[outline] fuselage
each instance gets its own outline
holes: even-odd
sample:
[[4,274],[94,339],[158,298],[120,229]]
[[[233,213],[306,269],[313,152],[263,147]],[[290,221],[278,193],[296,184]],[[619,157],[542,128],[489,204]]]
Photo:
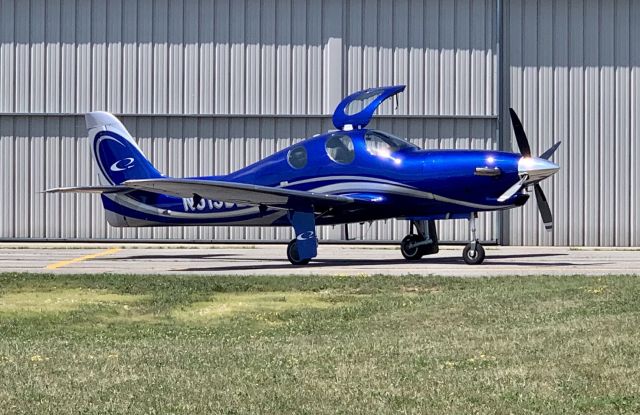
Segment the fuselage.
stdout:
[[[316,224],[333,224],[359,222],[389,218],[433,219],[466,218],[472,212],[506,209],[524,204],[529,195],[519,192],[501,203],[497,198],[519,179],[520,154],[486,150],[423,150],[407,143],[386,148],[378,143],[379,137],[399,140],[389,134],[375,130],[360,129],[349,131],[336,131],[308,138],[229,175],[199,177],[199,179],[225,181],[349,196],[376,203],[355,203],[324,212],[316,211]],[[268,207],[234,204],[199,198],[180,198],[141,191],[135,191],[125,194],[102,194],[109,222],[117,226],[200,225],[274,225],[291,226],[285,211]],[[304,164],[292,159],[292,150],[306,154]],[[348,144],[343,148],[329,147],[337,137]]]
[[438,252],[438,240],[435,220],[469,218],[471,241],[463,250],[463,260],[469,264],[480,264],[484,259],[484,251],[476,236],[477,212],[507,209],[523,205],[529,197],[524,190],[533,189],[541,218],[547,231],[553,229],[553,215],[539,182],[559,171],[559,166],[549,160],[561,143],[556,143],[537,157],[533,156],[521,122],[512,108],[510,113],[519,154],[490,150],[425,150],[391,134],[365,128],[381,102],[405,90],[404,85],[363,89],[345,97],[337,106],[332,117],[335,130],[306,139],[235,172],[222,176],[177,178],[164,176],[143,153],[128,130],[113,114],[97,111],[86,114],[85,121],[100,185],[48,188],[47,193],[100,193],[107,221],[113,226],[137,227],[142,226],[233,225],[280,226],[292,227],[296,235],[287,245],[287,257],[293,265],[304,265],[317,255],[318,240],[316,226],[399,218],[411,220],[411,231],[401,241],[401,252],[406,259],[413,260]]

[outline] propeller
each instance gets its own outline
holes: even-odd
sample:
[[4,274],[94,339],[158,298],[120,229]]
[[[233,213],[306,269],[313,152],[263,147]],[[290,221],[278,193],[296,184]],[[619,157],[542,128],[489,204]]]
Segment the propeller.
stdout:
[[499,202],[503,202],[508,199],[510,198],[520,190],[528,178],[529,177],[525,174],[526,175],[522,175],[521,179],[503,193],[498,199]]
[[543,179],[552,175],[560,168],[552,162],[548,161],[558,148],[562,142],[557,142],[538,157],[531,157],[531,150],[530,145],[522,124],[516,112],[512,108],[508,108],[516,140],[520,153],[523,157],[518,164],[520,179],[499,196],[498,201],[503,202],[509,199],[523,188],[528,186],[533,185],[538,208],[540,214],[546,230],[551,231],[553,228],[553,218],[548,201],[539,183]]
[[522,124],[518,116],[515,111],[511,108],[509,108],[510,115],[518,147],[523,157],[531,157],[531,152],[529,142],[526,135]]
[[534,187],[538,208],[546,230],[551,231],[553,228],[553,219],[549,204],[545,195],[540,185],[537,182]]
[[561,142],[560,141],[556,143],[553,146],[546,150],[543,154],[539,156],[539,158],[547,160],[551,159],[550,158],[555,152],[558,148],[560,146]]

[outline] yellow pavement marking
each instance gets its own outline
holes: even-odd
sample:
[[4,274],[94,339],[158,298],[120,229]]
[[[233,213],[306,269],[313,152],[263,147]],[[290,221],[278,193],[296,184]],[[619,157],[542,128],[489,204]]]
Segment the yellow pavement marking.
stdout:
[[61,261],[47,265],[46,269],[55,269],[79,262],[99,257],[112,254],[119,252],[122,248],[111,248],[104,251],[98,252],[99,253],[90,254],[68,260]]

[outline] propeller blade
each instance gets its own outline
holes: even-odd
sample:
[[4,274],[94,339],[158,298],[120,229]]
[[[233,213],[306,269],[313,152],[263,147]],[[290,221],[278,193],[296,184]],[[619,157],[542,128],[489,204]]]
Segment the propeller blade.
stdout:
[[509,199],[510,198],[521,189],[523,184],[524,184],[528,177],[527,175],[523,175],[520,180],[513,185],[504,192],[497,200],[500,202],[504,202],[504,201]]
[[536,183],[534,186],[535,193],[539,211],[545,227],[546,231],[551,231],[553,228],[553,219],[551,211],[548,202],[544,193],[539,184]]
[[529,143],[520,120],[515,112],[512,108],[509,108],[511,118],[517,144],[521,154],[525,157],[531,157],[531,151]]
[[549,160],[551,157],[555,152],[557,150],[561,143],[561,141],[558,142],[553,145],[553,146],[548,149],[541,155],[538,157],[547,160]]

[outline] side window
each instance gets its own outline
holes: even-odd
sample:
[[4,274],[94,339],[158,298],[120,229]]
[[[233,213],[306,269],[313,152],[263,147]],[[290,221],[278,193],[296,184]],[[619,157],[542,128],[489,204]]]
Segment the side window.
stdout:
[[302,146],[298,146],[289,150],[287,157],[288,162],[290,166],[296,169],[300,169],[306,166],[307,162],[307,153],[306,149]]
[[325,145],[326,152],[330,159],[341,164],[349,164],[354,160],[355,154],[353,142],[349,136],[344,134],[336,134],[328,138]]

